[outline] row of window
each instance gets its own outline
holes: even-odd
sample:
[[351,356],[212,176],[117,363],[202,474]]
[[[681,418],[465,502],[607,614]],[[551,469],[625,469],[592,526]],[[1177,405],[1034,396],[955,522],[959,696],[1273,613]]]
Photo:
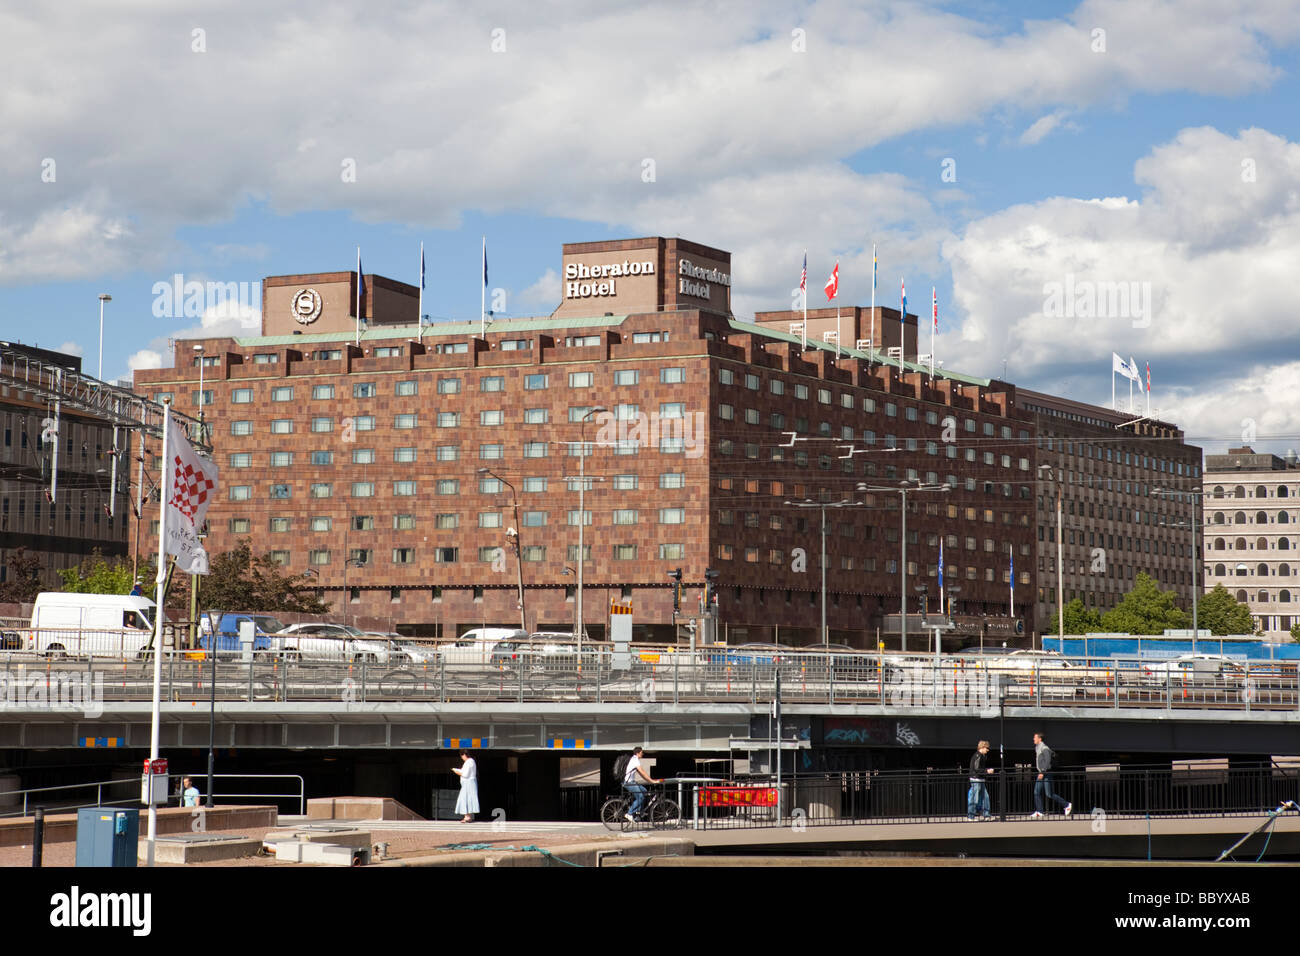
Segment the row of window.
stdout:
[[[462,548],[454,547],[436,547],[429,549],[434,564],[460,563]],[[684,544],[678,543],[657,544],[657,555],[660,560],[681,560],[685,558],[686,550]],[[612,545],[610,554],[614,560],[637,560],[641,547],[633,544]],[[392,548],[391,564],[396,565],[410,565],[416,562],[417,548]],[[543,562],[547,560],[548,546],[523,546],[521,553],[522,560],[528,562]],[[477,561],[490,564],[505,556],[505,548],[488,546],[477,548]],[[335,558],[329,549],[309,549],[308,564],[315,566],[330,565]],[[373,549],[351,549],[348,561],[358,566],[366,566],[374,563]],[[290,565],[293,553],[288,550],[271,550],[270,560],[282,565]],[[569,546],[565,560],[577,561],[577,546]],[[584,547],[585,561],[591,561],[591,547]]]
[[[1229,550],[1243,551],[1249,549],[1246,538],[1237,538],[1230,547],[1224,538],[1214,538],[1211,549],[1216,551]],[[1290,550],[1291,546],[1287,537],[1278,538],[1274,547],[1279,550]],[[1270,548],[1267,539],[1261,537],[1257,539],[1253,547],[1254,550],[1266,550]]]
[[[1216,525],[1228,523],[1237,524],[1253,523],[1257,525],[1270,524],[1269,518],[1266,512],[1259,511],[1252,522],[1248,521],[1246,514],[1242,512],[1237,512],[1232,520],[1228,520],[1225,512],[1215,512],[1210,523]],[[1286,511],[1279,511],[1276,516],[1275,523],[1282,524],[1292,523],[1292,519]]]
[[[350,427],[355,431],[374,431],[376,426],[376,416],[353,416],[343,419],[344,427]],[[487,427],[505,425],[505,412],[501,410],[480,410],[479,425]],[[680,419],[685,417],[685,403],[660,403],[659,413],[660,419]],[[530,408],[523,411],[523,423],[528,424],[548,424],[550,410],[546,408]],[[612,409],[615,420],[636,420],[640,414],[640,406],[633,404],[621,404]],[[335,418],[322,416],[310,419],[310,431],[314,433],[331,433],[334,429]],[[393,427],[397,429],[412,429],[418,427],[418,418],[414,412],[394,415]],[[269,423],[270,434],[292,434],[295,429],[294,419],[276,419]],[[254,422],[250,420],[233,420],[230,431],[233,436],[248,436],[254,434]],[[458,427],[461,423],[461,413],[453,412],[437,413],[437,427]],[[591,413],[593,406],[577,406],[568,408],[568,421],[581,422]]]
[[[1230,572],[1225,564],[1215,564],[1212,573],[1209,566],[1205,567],[1207,575],[1212,574],[1216,576],[1227,576]],[[1276,576],[1291,576],[1291,570],[1289,564],[1281,563],[1276,572]],[[1238,564],[1232,571],[1238,576],[1246,576],[1249,570],[1245,564]],[[1270,570],[1267,564],[1257,564],[1257,572],[1258,576],[1270,576]]]
[[[1224,486],[1216,485],[1212,491],[1212,498],[1219,498],[1229,497],[1238,498],[1248,498],[1247,489],[1239,484],[1230,492],[1225,492]],[[1257,485],[1254,491],[1254,498],[1265,498],[1270,497],[1268,489],[1265,485]],[[1285,485],[1278,485],[1275,491],[1274,497],[1283,498],[1290,497],[1291,493]]]
[[[1103,448],[1079,441],[1077,454],[1083,458],[1109,462],[1158,471],[1163,473],[1195,476],[1199,474],[1199,467],[1185,465],[1184,463],[1150,457],[1136,453],[1108,447]],[[1075,441],[1068,441],[1057,437],[1048,436],[1039,438],[1039,444],[1044,445],[1048,451],[1055,451],[1070,455],[1076,454]]]
[[[682,508],[660,508],[658,512],[658,523],[665,525],[685,524],[686,511]],[[519,522],[525,527],[546,527],[549,522],[549,511],[522,511]],[[614,525],[637,525],[640,521],[640,512],[635,509],[619,509],[612,512]],[[441,513],[434,516],[434,527],[444,530],[457,529],[460,525],[460,515],[456,513]],[[566,524],[592,526],[592,511],[574,509],[566,512]],[[479,528],[501,528],[501,512],[478,512],[477,523]],[[334,518],[327,516],[315,516],[308,519],[308,529],[313,532],[327,532],[332,530]],[[227,526],[232,534],[246,534],[251,532],[251,518],[230,518]],[[349,525],[352,531],[374,530],[373,516],[352,516]],[[414,514],[394,515],[393,526],[394,530],[407,530],[415,528]],[[290,518],[271,518],[271,531],[289,531]],[[403,490],[404,495],[414,493]]]

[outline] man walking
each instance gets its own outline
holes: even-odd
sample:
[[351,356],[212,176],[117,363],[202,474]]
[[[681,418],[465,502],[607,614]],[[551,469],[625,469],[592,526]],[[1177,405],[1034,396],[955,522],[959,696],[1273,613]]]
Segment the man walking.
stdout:
[[1050,801],[1055,801],[1063,806],[1064,815],[1068,817],[1072,811],[1072,804],[1053,792],[1051,784],[1051,772],[1053,768],[1054,753],[1046,743],[1041,733],[1035,733],[1033,739],[1035,744],[1037,776],[1034,793],[1035,811],[1030,817],[1034,819],[1043,818],[1044,797]]
[[990,743],[986,740],[979,740],[975,754],[971,757],[969,779],[970,785],[968,796],[968,820],[974,821],[979,813],[984,820],[990,819],[990,801],[986,783],[989,775],[993,774],[994,770],[989,764]]

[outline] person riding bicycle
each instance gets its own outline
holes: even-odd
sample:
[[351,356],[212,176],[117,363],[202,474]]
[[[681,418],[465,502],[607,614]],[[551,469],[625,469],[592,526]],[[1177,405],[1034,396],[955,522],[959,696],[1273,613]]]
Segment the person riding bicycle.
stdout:
[[645,786],[639,781],[643,780],[647,783],[662,783],[662,780],[656,780],[647,775],[642,768],[643,747],[638,746],[633,749],[632,755],[627,765],[622,783],[623,787],[635,796],[626,817],[629,821],[635,823],[637,815],[644,804],[647,792]]

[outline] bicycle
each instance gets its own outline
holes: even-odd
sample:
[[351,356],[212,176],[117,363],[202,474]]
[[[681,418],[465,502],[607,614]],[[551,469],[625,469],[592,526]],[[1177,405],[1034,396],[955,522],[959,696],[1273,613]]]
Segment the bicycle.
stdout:
[[640,818],[635,824],[627,819],[632,800],[625,788],[621,794],[607,799],[601,808],[600,815],[602,824],[611,830],[626,831],[639,824],[647,823],[654,828],[679,826],[681,821],[680,811],[677,802],[665,796],[662,790],[657,789],[649,794],[640,812]]

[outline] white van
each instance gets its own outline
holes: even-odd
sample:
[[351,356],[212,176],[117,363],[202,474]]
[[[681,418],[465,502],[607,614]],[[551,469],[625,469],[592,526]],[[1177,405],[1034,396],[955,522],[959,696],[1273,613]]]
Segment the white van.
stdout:
[[64,655],[120,658],[136,658],[151,644],[156,602],[142,596],[52,592],[41,592],[36,599],[32,616],[29,649],[50,656]]
[[491,627],[470,629],[454,641],[440,645],[439,650],[447,668],[481,669],[485,670],[493,666],[493,653],[502,641],[528,640],[528,632],[518,629]]

